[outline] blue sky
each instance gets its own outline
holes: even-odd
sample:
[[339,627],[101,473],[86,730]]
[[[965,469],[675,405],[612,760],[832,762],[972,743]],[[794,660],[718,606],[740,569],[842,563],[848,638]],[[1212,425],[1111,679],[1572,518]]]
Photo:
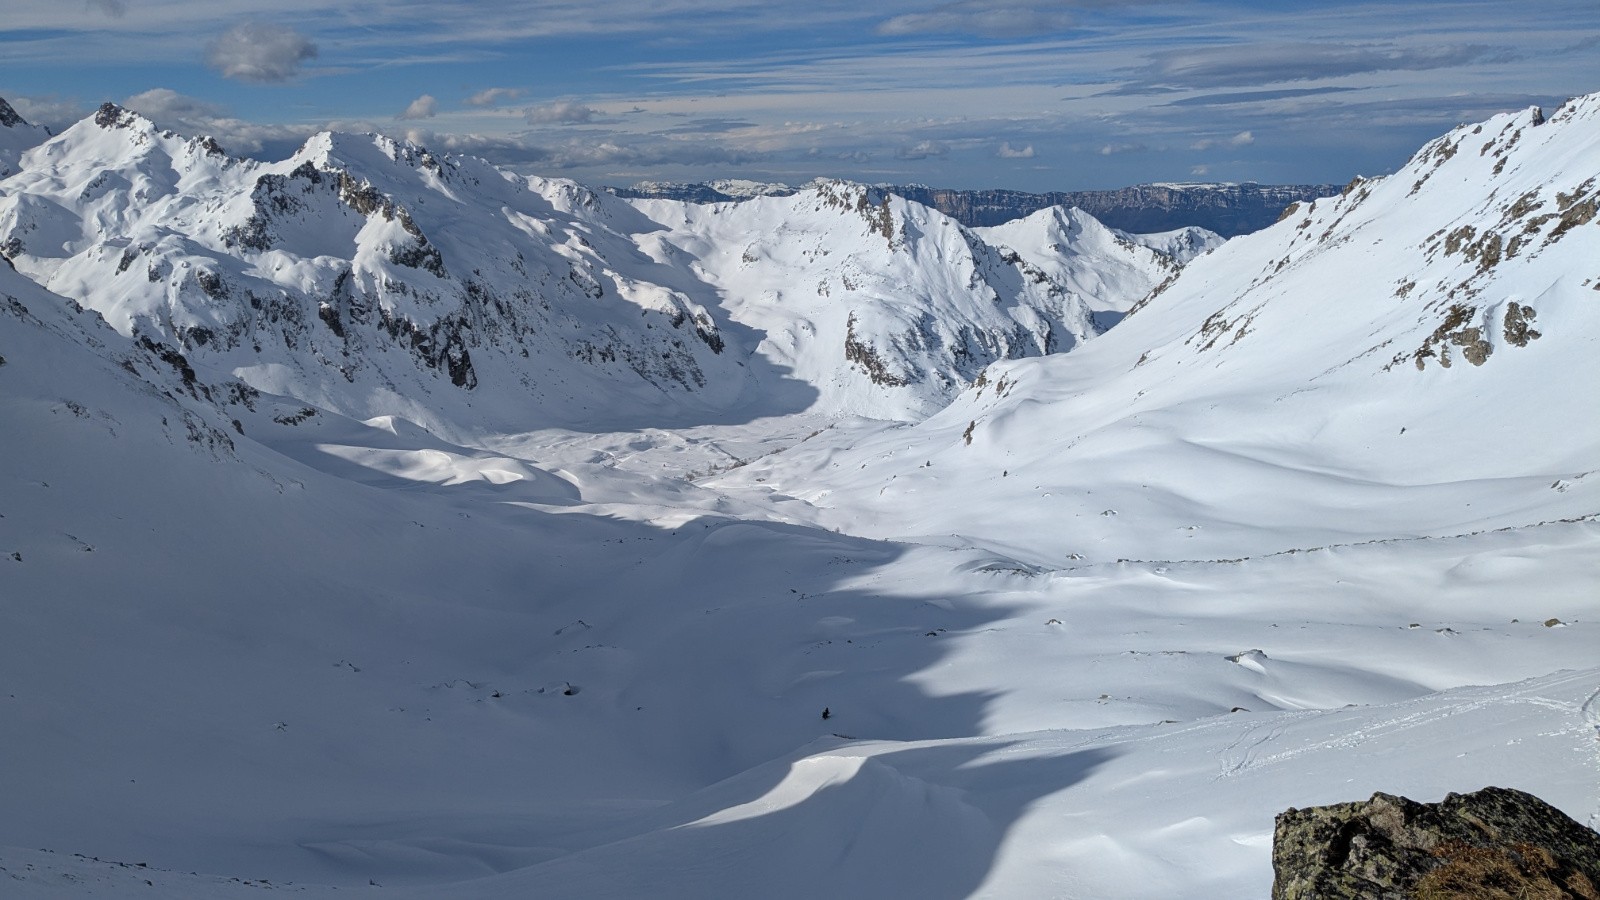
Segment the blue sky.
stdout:
[[0,21],[0,91],[26,118],[58,129],[110,99],[183,133],[213,133],[232,152],[277,159],[319,129],[381,131],[441,150],[476,153],[518,170],[603,184],[738,177],[799,183],[818,176],[967,188],[1086,189],[1153,181],[1338,182],[1393,170],[1421,143],[1462,121],[1600,90],[1600,12],[1595,0],[1448,0],[1402,3],[1085,0],[884,0],[874,5],[818,0],[804,4],[747,0],[283,0],[270,4],[229,0],[7,0]]

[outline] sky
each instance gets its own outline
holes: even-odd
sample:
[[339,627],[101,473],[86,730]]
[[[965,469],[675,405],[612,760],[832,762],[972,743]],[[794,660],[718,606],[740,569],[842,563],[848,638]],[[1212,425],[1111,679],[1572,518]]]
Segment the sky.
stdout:
[[867,182],[1037,191],[1109,188],[1155,181],[1341,182],[1396,170],[1423,142],[1465,121],[1600,90],[1600,5],[1594,0],[1359,2],[1239,0],[915,0],[776,2],[753,0],[218,0],[6,0],[0,19],[0,92],[27,120],[61,130],[108,100],[127,106],[182,134],[212,134],[232,153],[278,160],[318,130],[375,131],[415,141],[437,151],[475,154],[524,173],[574,178],[595,185],[738,178],[799,184],[820,176]]

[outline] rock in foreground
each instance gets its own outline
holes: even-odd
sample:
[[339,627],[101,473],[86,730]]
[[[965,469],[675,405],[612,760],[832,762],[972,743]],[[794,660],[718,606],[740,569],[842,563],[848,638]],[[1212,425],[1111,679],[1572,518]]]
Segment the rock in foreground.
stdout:
[[1334,898],[1423,898],[1429,900],[1448,898],[1600,898],[1600,835],[1536,797],[1517,790],[1489,786],[1472,794],[1449,794],[1438,804],[1426,804],[1379,792],[1367,801],[1284,811],[1277,817],[1273,846],[1274,900],[1330,900]]

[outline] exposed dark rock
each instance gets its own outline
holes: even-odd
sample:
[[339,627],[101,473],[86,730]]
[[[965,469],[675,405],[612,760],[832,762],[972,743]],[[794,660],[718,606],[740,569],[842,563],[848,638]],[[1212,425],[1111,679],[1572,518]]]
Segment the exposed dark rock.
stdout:
[[138,121],[139,115],[110,102],[106,102],[101,105],[96,112],[95,119],[96,124],[103,128],[109,129],[130,127]]
[[1449,794],[1438,804],[1426,804],[1379,792],[1367,801],[1285,811],[1276,818],[1273,853],[1274,875],[1272,900],[1337,900],[1341,898],[1384,900],[1467,898],[1582,898],[1600,900],[1600,835],[1528,793],[1490,786],[1469,795]]
[[1518,347],[1525,347],[1532,340],[1536,340],[1542,336],[1541,332],[1532,328],[1530,323],[1536,318],[1536,311],[1530,306],[1513,302],[1508,305],[1504,319],[1504,335],[1507,342]]
[[844,354],[847,360],[860,366],[874,384],[895,387],[905,386],[910,383],[908,379],[891,371],[875,348],[857,338],[855,331],[856,318],[853,312],[847,321],[847,332],[844,348]]
[[15,127],[28,125],[28,123],[11,107],[9,103],[0,97],[0,127]]
[[170,366],[179,374],[185,386],[191,387],[196,383],[197,377],[195,371],[184,356],[177,350],[163,343],[152,341],[148,336],[140,335],[137,339],[138,345]]
[[336,308],[327,303],[320,303],[318,309],[319,318],[337,337],[346,338],[346,333]]

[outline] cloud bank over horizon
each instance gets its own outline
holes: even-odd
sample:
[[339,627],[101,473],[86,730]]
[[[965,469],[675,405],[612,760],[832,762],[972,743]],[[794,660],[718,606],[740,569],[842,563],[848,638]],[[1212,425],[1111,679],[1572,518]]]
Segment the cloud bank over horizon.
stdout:
[[273,158],[324,129],[375,131],[424,142],[438,150],[478,154],[512,168],[605,184],[732,177],[802,182],[818,175],[947,186],[1064,190],[1196,177],[1271,182],[1335,182],[1396,169],[1418,143],[1462,121],[1600,89],[1600,36],[1588,0],[1559,0],[1523,8],[1473,0],[1397,4],[1312,2],[1288,10],[1263,2],[1098,0],[893,0],[870,8],[823,0],[801,12],[743,0],[608,1],[601,5],[542,0],[509,8],[481,0],[284,0],[269,23],[239,0],[196,7],[173,0],[102,0],[84,5],[16,0],[0,28],[0,92],[28,119],[59,129],[107,100],[123,103],[178,131],[213,134],[232,152]]

